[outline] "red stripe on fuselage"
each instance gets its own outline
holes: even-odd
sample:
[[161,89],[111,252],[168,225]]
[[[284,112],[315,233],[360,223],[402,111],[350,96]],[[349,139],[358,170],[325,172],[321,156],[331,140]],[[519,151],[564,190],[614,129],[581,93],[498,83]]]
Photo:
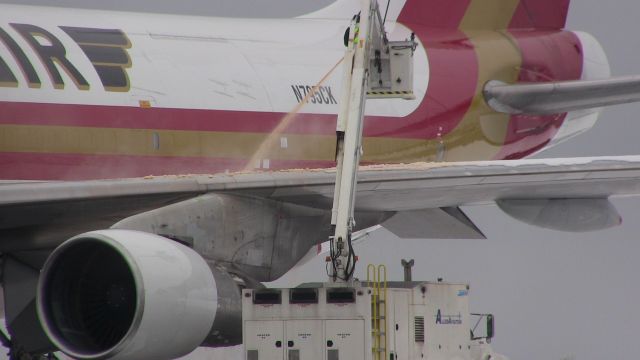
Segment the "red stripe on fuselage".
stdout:
[[[242,170],[246,165],[247,160],[239,159],[232,159],[193,157],[135,156],[123,155],[92,155],[70,154],[32,153],[0,153],[0,179],[43,180],[80,180],[126,178],[168,174],[214,174]],[[265,170],[300,168],[328,168],[336,165],[332,161],[297,161],[273,160],[269,164],[270,168]]]
[[412,28],[423,42],[429,59],[430,76],[426,99],[420,105],[415,113],[423,114],[425,121],[414,121],[401,129],[402,134],[421,134],[423,139],[437,139],[438,135],[445,136],[454,130],[468,112],[476,93],[479,70],[478,58],[475,50],[467,35],[458,30],[432,28],[415,24]]
[[[21,102],[0,102],[0,124],[67,126],[109,128],[144,129],[197,131],[240,132],[268,133],[273,131],[286,114],[274,112],[257,112],[168,108],[146,108],[123,106],[33,103]],[[290,133],[300,133],[331,134],[335,133],[335,115],[309,114],[299,114],[286,131]]]
[[425,46],[429,62],[430,76],[427,96],[416,112],[425,115],[427,120],[419,123],[416,122],[404,128],[403,131],[416,132],[427,135],[426,139],[431,139],[449,134],[463,119],[470,107],[476,92],[478,75],[478,61],[476,53],[467,35],[458,29],[471,3],[471,0],[452,0],[448,1],[432,0],[407,0],[399,16],[397,21],[412,29]]
[[[69,126],[86,127],[171,130],[227,132],[269,133],[276,129],[287,113],[166,108],[155,108],[145,109],[137,107],[93,105],[35,103],[19,102],[0,102],[0,124],[19,125]],[[449,124],[456,124],[460,119],[459,106],[464,107],[465,97],[471,96],[473,92],[465,91],[465,86],[470,89],[471,82],[464,73],[458,72],[458,77],[450,71],[444,71],[452,75],[450,79],[434,76],[435,86],[430,87],[435,94],[429,97],[440,99],[434,106],[424,106],[431,101],[424,101],[415,112],[404,118],[397,117],[367,116],[365,120],[364,135],[368,137],[382,137],[416,139],[431,139],[437,136],[437,127],[434,122]],[[297,115],[283,131],[288,134],[335,135],[336,115],[328,114],[303,114]],[[462,85],[461,89],[456,91],[440,84],[446,80],[450,84]],[[439,106],[446,103],[447,107]]]

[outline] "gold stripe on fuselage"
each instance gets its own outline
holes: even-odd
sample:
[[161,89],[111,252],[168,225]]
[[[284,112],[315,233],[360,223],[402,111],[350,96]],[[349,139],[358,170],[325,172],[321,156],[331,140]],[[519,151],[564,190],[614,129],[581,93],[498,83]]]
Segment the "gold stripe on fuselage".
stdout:
[[[0,152],[45,153],[79,154],[84,155],[100,154],[105,155],[160,156],[183,157],[205,157],[243,159],[250,159],[269,135],[265,133],[219,132],[164,130],[107,128],[58,126],[16,125],[0,125]],[[364,138],[365,155],[363,162],[390,163],[424,161],[435,160],[433,156],[437,148],[437,141],[427,141],[419,139],[385,138]],[[334,161],[336,136],[316,135],[282,134],[276,146],[270,147],[269,152],[262,159],[285,160]]]
[[459,159],[478,160],[495,158],[505,141],[510,118],[509,115],[496,113],[486,103],[482,92],[486,83],[491,80],[498,80],[507,83],[513,83],[517,81],[522,63],[522,56],[520,50],[513,39],[506,31],[496,29],[507,29],[519,4],[519,0],[473,0],[470,5],[460,25],[460,30],[468,36],[470,42],[475,48],[478,64],[478,76],[475,96],[469,109],[456,129],[443,138],[446,147],[445,160],[452,161]]

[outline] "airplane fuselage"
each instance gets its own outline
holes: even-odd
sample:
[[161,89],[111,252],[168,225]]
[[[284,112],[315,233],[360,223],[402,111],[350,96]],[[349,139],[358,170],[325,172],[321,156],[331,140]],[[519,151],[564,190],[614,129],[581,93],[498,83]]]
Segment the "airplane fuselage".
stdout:
[[[343,34],[350,21],[306,19],[238,19],[170,16],[15,6],[3,6],[0,21],[0,179],[58,180],[136,177],[150,175],[233,172],[238,170],[334,167],[336,115],[339,109],[342,70],[340,62],[344,54]],[[499,80],[507,83],[586,79],[608,76],[608,65],[598,42],[587,34],[565,31],[515,30],[491,31],[467,24],[454,29],[387,23],[390,39],[406,39],[414,32],[420,44],[415,54],[414,73],[415,100],[368,100],[364,131],[364,163],[403,163],[425,161],[453,161],[522,158],[591,127],[597,118],[599,110],[541,116],[513,116],[494,112],[485,102],[481,91],[488,80]]]

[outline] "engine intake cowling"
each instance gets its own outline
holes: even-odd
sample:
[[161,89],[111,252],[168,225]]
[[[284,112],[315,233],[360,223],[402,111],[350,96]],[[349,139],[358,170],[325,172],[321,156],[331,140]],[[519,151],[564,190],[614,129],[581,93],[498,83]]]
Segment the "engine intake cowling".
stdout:
[[127,230],[103,230],[86,233],[70,239],[55,250],[45,264],[39,280],[37,296],[37,308],[41,323],[50,339],[61,351],[75,358],[84,359],[110,358],[143,359],[175,358],[193,351],[210,335],[218,306],[218,294],[213,273],[206,261],[191,249],[178,243],[153,234]]

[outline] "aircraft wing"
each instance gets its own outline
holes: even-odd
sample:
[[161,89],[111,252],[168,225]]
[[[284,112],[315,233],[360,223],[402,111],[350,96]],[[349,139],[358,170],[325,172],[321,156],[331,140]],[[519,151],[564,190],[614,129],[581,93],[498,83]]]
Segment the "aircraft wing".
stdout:
[[[465,214],[452,214],[451,210],[464,205],[496,203],[509,215],[534,225],[572,231],[594,230],[615,225],[621,220],[608,201],[609,196],[640,195],[640,156],[580,158],[452,163],[423,163],[361,167],[356,204],[358,211],[394,213],[416,219],[433,216],[429,211],[435,209],[449,209],[449,214],[468,224]],[[295,170],[277,172],[149,177],[144,178],[94,181],[12,183],[0,185],[0,252],[46,248],[47,239],[52,236],[67,238],[83,231],[108,227],[124,217],[207,193],[229,193],[247,195],[324,209],[331,208],[335,170]],[[395,218],[396,227],[411,227],[411,221]],[[409,232],[414,237],[419,237],[419,230]]]

